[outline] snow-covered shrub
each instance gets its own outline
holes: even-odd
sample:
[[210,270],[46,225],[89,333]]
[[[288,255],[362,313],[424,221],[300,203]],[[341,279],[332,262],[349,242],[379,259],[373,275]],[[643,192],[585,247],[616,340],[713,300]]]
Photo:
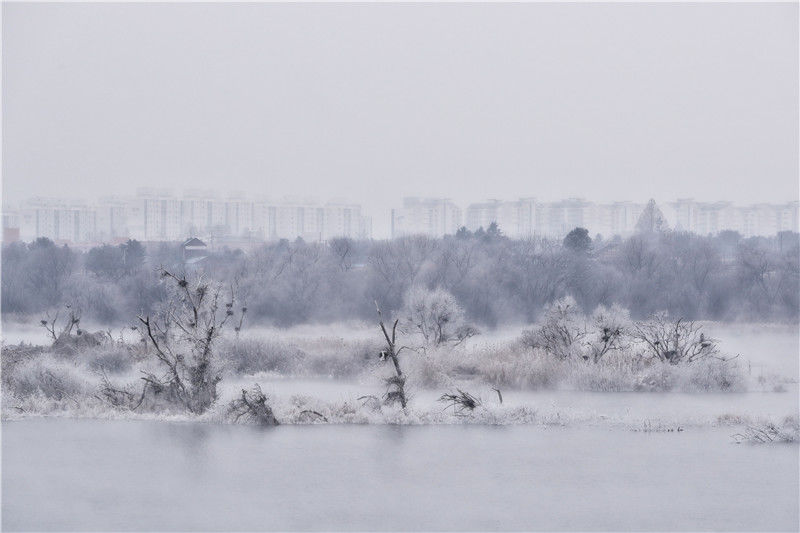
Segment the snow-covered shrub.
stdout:
[[418,333],[422,338],[426,346],[437,346],[447,343],[459,344],[478,333],[474,327],[466,323],[464,311],[458,303],[455,297],[444,289],[438,288],[431,290],[418,286],[410,289],[404,299],[404,306],[401,312],[402,320],[402,326],[408,333]]
[[60,402],[69,400],[76,403],[94,389],[97,384],[90,381],[86,371],[73,362],[55,358],[50,355],[40,355],[20,362],[16,364],[10,376],[4,376],[4,389],[6,386],[15,397],[22,398],[33,396],[38,396]]
[[511,343],[483,348],[472,353],[469,359],[474,365],[478,373],[487,383],[497,387],[512,387],[534,389],[555,387],[560,380],[559,375],[561,365],[542,349],[523,349],[516,343]]
[[[529,348],[519,343],[507,343],[484,347],[459,354],[458,362],[460,366],[471,369],[474,378],[480,379],[491,386],[531,389],[563,389],[601,392],[608,391],[634,391],[663,392],[676,390],[688,392],[721,391],[745,391],[745,377],[737,362],[711,358],[688,365],[675,365],[644,356],[642,352],[630,346],[610,351],[596,362],[578,357],[558,359],[542,348]],[[448,358],[443,360],[449,362],[444,371],[449,375],[455,375],[455,368]],[[450,385],[447,381],[442,380],[441,385]]]
[[725,391],[740,392],[746,390],[746,379],[743,371],[736,360],[726,360],[714,358],[706,358],[684,367],[681,372],[682,376],[681,389],[688,392]]
[[629,312],[615,303],[611,308],[601,306],[596,309],[591,318],[591,327],[585,341],[588,354],[595,363],[608,353],[626,349],[629,343],[630,323],[630,317]]
[[567,359],[571,357],[582,357],[585,348],[584,344],[588,333],[585,318],[572,297],[565,297],[554,302],[546,307],[541,325],[535,330],[523,332],[521,343],[531,348],[539,348],[561,360]]
[[307,356],[303,351],[286,342],[247,338],[249,339],[228,340],[221,346],[219,353],[231,373],[241,375],[254,374],[260,372],[275,372],[286,375],[295,374],[301,369]]
[[351,377],[363,372],[376,362],[380,344],[372,340],[347,340],[337,337],[318,337],[276,340],[248,337],[238,339],[224,339],[219,348],[219,352],[228,373],[235,375],[247,375],[262,372],[273,372],[281,375]]
[[792,443],[800,441],[800,423],[797,416],[787,416],[779,423],[769,421],[747,426],[743,433],[736,434],[734,437],[738,443],[746,442],[756,444],[779,443]]
[[118,374],[129,371],[137,360],[136,347],[128,345],[123,345],[119,343],[108,343],[108,344],[89,350],[84,351],[80,355],[81,360],[85,362],[90,369],[98,371]]
[[308,355],[306,373],[310,375],[340,377],[352,377],[369,370],[379,364],[378,355],[380,351],[380,342],[374,339],[349,341],[341,338],[318,338],[312,341],[299,344]]
[[416,354],[412,353],[407,354],[404,363],[404,369],[410,381],[419,387],[428,388],[434,388],[450,385],[455,373],[452,359],[449,354],[443,351],[433,350],[425,353]]

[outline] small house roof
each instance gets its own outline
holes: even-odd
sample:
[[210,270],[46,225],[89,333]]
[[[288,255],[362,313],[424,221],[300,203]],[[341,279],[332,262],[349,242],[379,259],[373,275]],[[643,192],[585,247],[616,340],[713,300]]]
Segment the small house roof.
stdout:
[[192,237],[185,241],[182,245],[183,247],[194,246],[200,246],[205,247],[207,246],[204,242],[199,239],[195,237]]

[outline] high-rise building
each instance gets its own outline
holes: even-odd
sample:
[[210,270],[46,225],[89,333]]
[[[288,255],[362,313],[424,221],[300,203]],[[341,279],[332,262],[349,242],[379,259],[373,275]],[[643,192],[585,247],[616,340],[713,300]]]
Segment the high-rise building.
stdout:
[[454,234],[462,224],[462,210],[449,199],[439,198],[428,198],[408,197],[403,199],[403,208],[392,210],[392,237],[418,234],[439,237],[449,234]]
[[181,240],[183,236],[181,225],[181,207],[180,202],[169,189],[151,189],[138,189],[136,197],[133,201],[129,212],[132,226],[131,236],[137,240],[148,241],[174,241]]
[[781,204],[757,204],[746,206],[735,206],[728,202],[697,202],[692,199],[683,198],[670,204],[674,210],[676,223],[674,229],[706,235],[719,233],[724,230],[736,231],[746,237],[758,235],[773,235],[780,231],[798,231],[798,201]]
[[537,204],[535,198],[525,198],[515,201],[508,201],[490,200],[469,205],[466,211],[466,227],[471,231],[476,231],[480,228],[487,229],[492,223],[496,223],[500,231],[505,235],[512,238],[521,238],[533,236],[539,232],[536,222],[536,216]]
[[355,239],[362,239],[371,238],[371,220],[361,214],[361,208],[359,205],[335,202],[330,202],[324,206],[324,229],[323,238],[326,240],[339,237],[343,237]]
[[71,243],[88,242],[94,239],[96,234],[96,211],[86,203],[59,199],[43,198],[33,198],[26,203],[22,211],[20,233],[22,240],[32,240],[39,237],[45,237],[57,242]]
[[128,217],[131,210],[130,202],[128,199],[120,197],[106,197],[100,199],[98,203],[95,207],[96,217],[96,232],[94,240],[105,242],[120,242],[130,238]]

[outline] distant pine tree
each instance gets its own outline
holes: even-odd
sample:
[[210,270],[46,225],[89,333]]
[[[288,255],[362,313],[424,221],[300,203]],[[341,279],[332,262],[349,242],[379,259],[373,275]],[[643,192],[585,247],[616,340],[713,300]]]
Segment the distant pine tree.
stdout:
[[666,220],[657,205],[654,199],[650,199],[646,207],[640,216],[635,227],[637,233],[661,233],[667,231],[669,228]]
[[575,252],[584,253],[588,252],[592,244],[592,240],[589,236],[587,228],[576,227],[566,235],[563,241],[563,246]]

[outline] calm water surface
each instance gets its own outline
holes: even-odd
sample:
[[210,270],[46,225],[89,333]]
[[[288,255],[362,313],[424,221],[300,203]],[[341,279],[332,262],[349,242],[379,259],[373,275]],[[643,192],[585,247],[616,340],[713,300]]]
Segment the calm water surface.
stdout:
[[733,445],[729,429],[688,430],[681,433],[637,433],[619,429],[593,428],[450,426],[286,426],[268,429],[191,423],[44,419],[3,423],[2,456],[2,527],[7,530],[543,530],[798,530],[798,447],[794,445]]

